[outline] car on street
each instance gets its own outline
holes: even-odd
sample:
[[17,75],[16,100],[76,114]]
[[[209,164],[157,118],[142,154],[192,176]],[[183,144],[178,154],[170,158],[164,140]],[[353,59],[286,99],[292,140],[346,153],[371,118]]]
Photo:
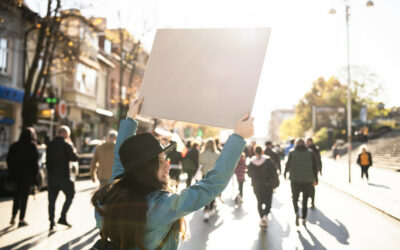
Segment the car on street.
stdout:
[[79,161],[79,177],[85,176],[89,176],[90,174],[90,165],[94,155],[94,152],[97,146],[102,144],[106,141],[96,139],[94,140],[89,141],[89,143],[83,146],[79,154],[78,153]]

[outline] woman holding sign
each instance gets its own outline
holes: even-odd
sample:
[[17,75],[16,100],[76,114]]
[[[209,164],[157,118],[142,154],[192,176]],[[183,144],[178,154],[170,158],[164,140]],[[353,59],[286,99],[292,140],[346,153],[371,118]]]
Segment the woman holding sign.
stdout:
[[97,191],[91,199],[96,211],[97,226],[101,229],[101,238],[92,249],[178,249],[179,237],[185,238],[186,226],[183,217],[205,206],[224,190],[232,175],[245,145],[244,139],[253,135],[253,122],[254,118],[250,118],[248,114],[241,118],[237,123],[234,130],[234,134],[230,136],[214,167],[204,179],[178,193],[173,193],[168,185],[170,167],[165,159],[167,153],[173,148],[175,144],[162,148],[157,140],[149,133],[135,135],[138,124],[134,119],[144,98],[140,98],[130,104],[127,118],[121,121],[116,144],[112,177],[109,184]]

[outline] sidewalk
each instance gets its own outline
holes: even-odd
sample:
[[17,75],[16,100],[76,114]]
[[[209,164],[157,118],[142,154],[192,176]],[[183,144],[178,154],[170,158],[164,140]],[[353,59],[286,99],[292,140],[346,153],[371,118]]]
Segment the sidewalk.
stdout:
[[344,159],[336,161],[329,158],[323,158],[322,176],[320,177],[320,181],[336,188],[371,206],[392,217],[400,221],[400,173],[393,170],[373,167],[369,168],[369,184],[361,179],[361,172],[360,167],[356,164],[352,162],[351,171],[351,185],[349,182],[348,171],[348,163],[344,161]]

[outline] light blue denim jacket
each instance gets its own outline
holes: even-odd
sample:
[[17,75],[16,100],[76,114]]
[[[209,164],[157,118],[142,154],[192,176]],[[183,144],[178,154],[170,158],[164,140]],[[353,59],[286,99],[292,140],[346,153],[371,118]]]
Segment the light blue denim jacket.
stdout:
[[[147,195],[148,206],[147,217],[147,222],[145,230],[144,245],[149,250],[156,249],[168,232],[175,221],[203,207],[208,204],[225,189],[232,175],[242,153],[245,145],[244,139],[238,135],[235,134],[230,136],[217,160],[213,169],[209,171],[204,179],[178,193],[169,193],[161,191],[156,191]],[[138,123],[130,118],[121,121],[114,153],[114,163],[112,169],[111,181],[118,175],[124,172],[118,152],[121,145],[126,139],[134,135],[136,131]],[[171,234],[163,249],[177,249],[179,244],[177,234]],[[101,228],[102,221],[102,217],[95,213],[97,228]]]

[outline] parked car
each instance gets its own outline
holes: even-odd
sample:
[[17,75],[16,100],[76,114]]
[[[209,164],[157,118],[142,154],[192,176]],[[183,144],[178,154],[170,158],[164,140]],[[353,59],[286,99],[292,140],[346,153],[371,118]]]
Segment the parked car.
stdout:
[[[39,169],[37,177],[37,189],[41,190],[47,188],[48,182],[47,184],[47,179],[46,156],[46,145],[42,144],[37,146],[39,157]],[[5,159],[0,159],[0,187],[3,192],[12,192],[14,189],[13,184],[7,181],[7,170],[8,168]],[[70,177],[72,181],[75,181],[78,175],[79,171],[79,164],[76,160],[76,162],[70,162]]]
[[79,158],[79,177],[84,176],[89,176],[90,174],[90,166],[92,159],[94,155],[95,148],[99,145],[103,144],[105,141],[95,139],[97,140],[91,140],[88,144],[83,146],[78,156]]

